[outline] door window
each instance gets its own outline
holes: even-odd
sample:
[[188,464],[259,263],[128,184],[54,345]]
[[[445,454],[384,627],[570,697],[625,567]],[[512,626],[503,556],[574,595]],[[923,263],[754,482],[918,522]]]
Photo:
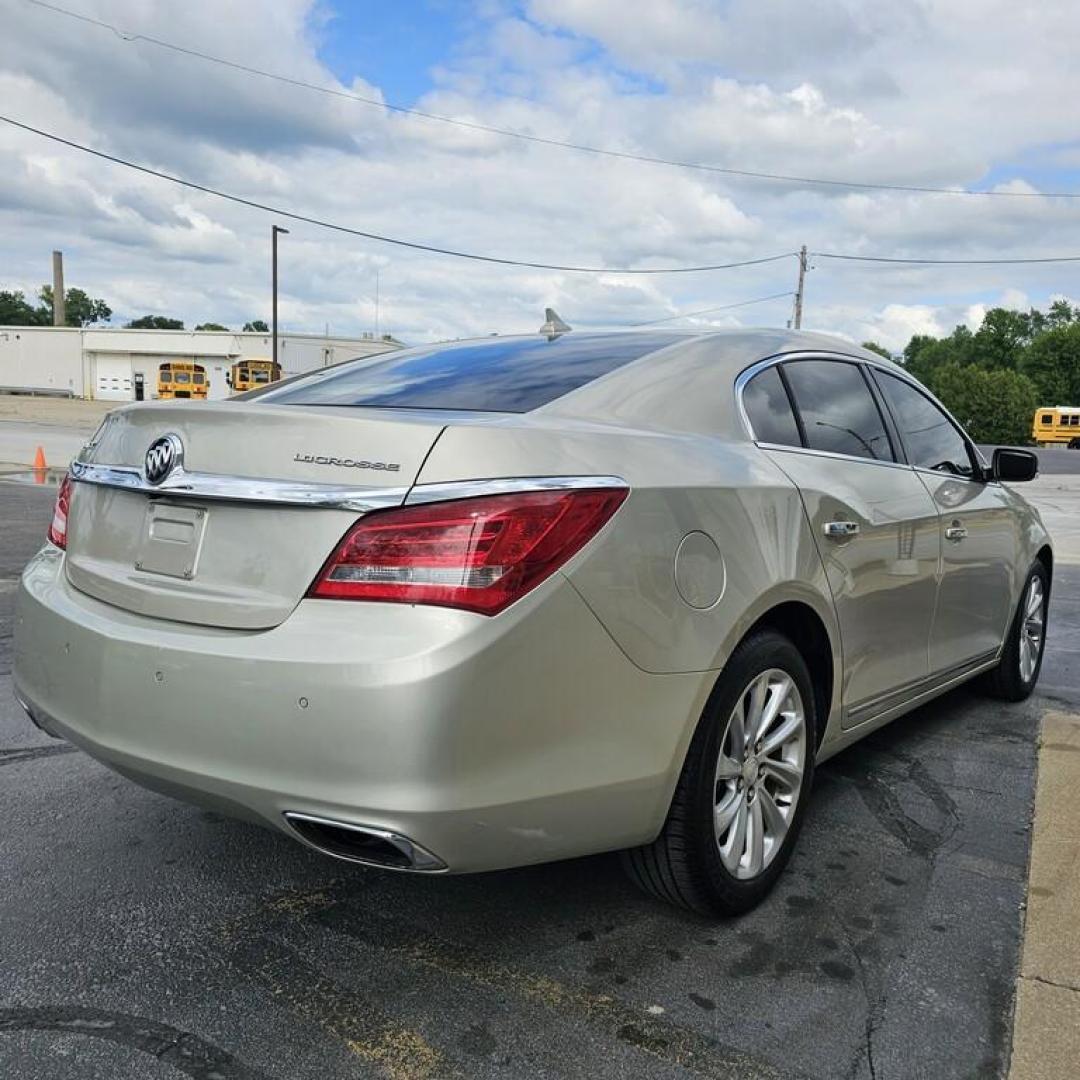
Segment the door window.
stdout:
[[969,477],[974,473],[973,463],[966,440],[946,414],[925,395],[903,379],[878,371],[876,378],[895,421],[910,462],[917,467]]
[[887,461],[895,460],[884,422],[865,378],[858,366],[848,362],[824,360],[801,360],[784,363],[784,370],[803,424],[807,446],[814,449],[851,456]]
[[772,444],[801,446],[801,440],[789,398],[780,376],[778,368],[774,365],[761,372],[749,381],[742,393],[743,405],[750,423],[755,440]]

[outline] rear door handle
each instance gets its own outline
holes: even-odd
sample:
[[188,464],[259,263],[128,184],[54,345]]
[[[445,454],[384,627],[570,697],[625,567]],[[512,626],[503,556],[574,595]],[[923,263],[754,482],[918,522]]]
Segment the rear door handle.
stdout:
[[959,542],[966,538],[968,534],[966,527],[958,523],[955,523],[945,529],[945,538],[953,542]]
[[848,521],[831,521],[824,524],[824,534],[831,539],[841,539],[853,537],[859,533],[859,523]]

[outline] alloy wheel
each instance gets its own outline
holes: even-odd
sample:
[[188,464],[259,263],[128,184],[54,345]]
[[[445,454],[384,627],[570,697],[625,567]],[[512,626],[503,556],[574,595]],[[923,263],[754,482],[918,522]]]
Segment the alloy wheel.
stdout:
[[1022,621],[1019,644],[1019,665],[1021,678],[1026,683],[1030,682],[1034,675],[1041,653],[1044,637],[1045,611],[1045,598],[1042,580],[1037,576],[1032,576],[1023,603]]
[[807,723],[802,697],[792,677],[782,670],[774,667],[756,676],[740,696],[728,720],[716,768],[714,788],[714,832],[722,862],[732,876],[745,880],[759,876],[776,856],[791,825],[798,802],[806,761]]

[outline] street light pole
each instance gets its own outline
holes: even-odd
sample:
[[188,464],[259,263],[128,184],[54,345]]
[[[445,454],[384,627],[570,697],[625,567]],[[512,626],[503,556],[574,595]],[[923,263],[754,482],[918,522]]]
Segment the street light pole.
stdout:
[[288,234],[289,230],[274,224],[272,228],[272,360],[275,365],[279,364],[278,355],[278,234]]

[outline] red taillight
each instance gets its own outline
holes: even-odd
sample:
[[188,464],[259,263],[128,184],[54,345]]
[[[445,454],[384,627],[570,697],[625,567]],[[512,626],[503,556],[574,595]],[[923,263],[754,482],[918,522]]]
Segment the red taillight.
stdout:
[[366,517],[350,530],[313,583],[308,595],[318,598],[367,600],[447,606],[493,615],[510,605],[562,566],[600,530],[627,497],[627,489],[600,488],[530,492],[490,496],[383,511]]
[[66,550],[68,516],[73,485],[70,474],[66,474],[59,488],[55,504],[53,517],[47,532],[47,538],[52,544]]

